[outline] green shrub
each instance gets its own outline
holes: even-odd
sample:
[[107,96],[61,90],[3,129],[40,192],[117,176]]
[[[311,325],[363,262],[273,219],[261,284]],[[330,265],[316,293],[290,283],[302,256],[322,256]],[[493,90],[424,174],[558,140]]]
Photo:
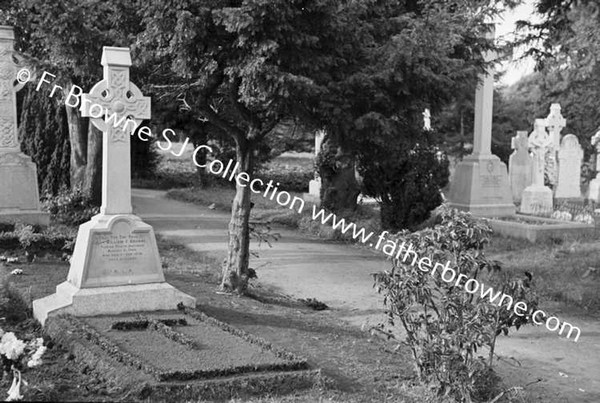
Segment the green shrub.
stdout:
[[295,166],[290,166],[278,164],[271,164],[268,168],[264,168],[258,172],[255,176],[262,179],[267,184],[271,179],[275,185],[281,190],[284,190],[290,192],[308,192],[309,183],[314,177],[314,170],[310,168]]
[[[434,274],[422,270],[420,264],[413,265],[413,254],[405,261],[393,258],[393,267],[388,271],[375,274],[375,287],[383,296],[390,325],[400,323],[406,332],[406,342],[411,350],[418,376],[423,383],[434,385],[440,395],[453,397],[461,401],[470,402],[473,397],[482,398],[482,391],[476,386],[485,384],[482,379],[490,376],[490,372],[496,336],[501,333],[507,333],[510,327],[518,328],[523,324],[531,322],[531,316],[537,308],[537,299],[531,288],[531,275],[527,273],[524,279],[513,279],[502,271],[499,262],[489,261],[482,251],[488,243],[492,231],[486,222],[474,220],[469,214],[452,210],[442,210],[440,224],[414,233],[403,231],[392,241],[399,245],[405,240],[405,251],[410,244],[419,258],[430,258],[429,268],[439,263],[454,270],[455,276],[462,274],[468,279],[477,279],[481,287],[493,287],[494,291],[501,291],[513,297],[515,303],[522,301],[527,304],[527,312],[522,316],[518,316],[504,304],[499,306],[465,291],[464,284],[456,284],[454,276],[449,282],[443,280],[441,272]],[[483,345],[490,348],[489,363],[477,353]],[[492,390],[487,384],[485,389]]]
[[85,222],[89,221],[91,217],[99,213],[99,207],[95,206],[90,198],[79,189],[77,188],[72,190],[62,189],[57,196],[46,196],[42,202],[42,208],[50,213],[52,217],[56,222],[70,225],[77,226]]

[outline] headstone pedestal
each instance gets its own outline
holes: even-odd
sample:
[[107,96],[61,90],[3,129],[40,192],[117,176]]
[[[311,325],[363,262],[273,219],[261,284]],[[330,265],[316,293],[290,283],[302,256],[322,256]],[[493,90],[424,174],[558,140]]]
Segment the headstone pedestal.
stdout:
[[[474,139],[473,153],[462,160],[456,167],[451,185],[449,197],[449,206],[461,210],[468,211],[477,216],[497,217],[514,215],[515,211],[515,206],[512,201],[512,195],[508,180],[507,167],[499,158],[491,153],[491,142],[494,74],[491,68],[480,77],[481,81],[477,89],[475,102]],[[494,37],[493,25],[489,32],[490,39]],[[489,61],[493,58],[489,53],[485,58]]]
[[13,58],[14,35],[12,27],[0,26],[0,223],[9,223],[22,222],[28,224],[47,226],[49,222],[49,214],[41,212],[39,204],[38,186],[36,164],[32,162],[31,158],[21,152],[18,139],[17,126],[16,92],[20,90],[24,84],[14,84],[17,70]]
[[129,116],[139,124],[141,120],[150,118],[150,101],[129,79],[130,54],[127,48],[105,47],[103,53],[104,79],[95,85],[89,94],[84,94],[82,116],[89,116],[96,127],[103,131],[103,182],[101,211],[88,222],[80,226],[67,280],[57,286],[56,293],[33,302],[34,316],[43,324],[49,315],[64,313],[80,316],[161,310],[175,310],[179,303],[189,306],[195,306],[195,299],[165,282],[155,237],[152,227],[133,214],[131,204],[130,165],[130,140],[131,124],[117,127],[100,117],[93,116],[92,109],[102,107],[104,119],[116,112],[118,117]]

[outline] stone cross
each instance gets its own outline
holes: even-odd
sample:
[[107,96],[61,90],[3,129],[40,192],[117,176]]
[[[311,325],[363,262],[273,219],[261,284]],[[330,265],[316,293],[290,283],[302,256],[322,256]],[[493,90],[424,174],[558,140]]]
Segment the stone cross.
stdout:
[[[150,98],[143,96],[137,86],[129,81],[129,67],[132,65],[129,48],[104,47],[101,62],[104,70],[103,79],[92,88],[89,94],[82,94],[82,116],[91,118],[92,123],[103,132],[103,160],[102,199],[101,214],[132,214],[131,197],[130,160],[130,135],[134,128],[134,121],[137,128],[142,120],[151,118]],[[107,117],[116,113],[116,118],[109,122]],[[115,122],[119,122],[123,118],[127,118],[123,122],[115,127]],[[94,109],[99,111],[101,107],[102,113],[94,113]]]
[[14,35],[12,27],[8,26],[0,26],[0,153],[5,152],[20,152],[17,128],[17,117],[16,94],[25,84],[14,84],[17,70],[17,66],[13,60],[13,51]]
[[532,175],[533,185],[540,186],[544,186],[544,166],[546,151],[552,144],[553,140],[547,132],[545,128],[545,119],[535,119],[534,130],[529,136],[528,142],[533,154],[533,170]]
[[[480,75],[480,82],[476,90],[475,103],[474,134],[474,138],[473,155],[491,155],[491,149],[492,121],[493,103],[494,71],[493,67],[488,67],[485,73]],[[493,40],[495,37],[495,29],[494,25],[490,24],[486,37]],[[487,51],[484,55],[484,61],[487,62],[493,61],[496,55],[492,52]]]
[[545,121],[545,125],[548,129],[553,141],[553,147],[555,151],[558,151],[560,147],[560,133],[566,125],[566,120],[561,114],[561,107],[559,103],[553,103],[550,108],[550,112]]
[[517,131],[517,135],[511,139],[511,147],[514,151],[509,157],[509,180],[513,197],[513,201],[520,202],[523,191],[527,186],[531,185],[532,165],[532,158],[529,154],[528,147],[529,142],[527,136],[527,131]]
[[431,130],[431,116],[429,108],[426,108],[423,113],[424,125],[424,130],[429,131]]

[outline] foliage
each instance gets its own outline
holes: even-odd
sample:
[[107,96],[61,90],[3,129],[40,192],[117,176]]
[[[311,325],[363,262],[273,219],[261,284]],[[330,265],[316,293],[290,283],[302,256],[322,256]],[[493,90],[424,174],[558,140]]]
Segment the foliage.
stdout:
[[45,88],[37,92],[31,85],[22,90],[23,94],[21,105],[22,111],[20,118],[19,134],[22,152],[31,157],[37,167],[38,185],[40,193],[57,194],[61,187],[68,187],[70,183],[69,171],[70,167],[70,146],[66,115],[58,101],[49,97],[50,91]]
[[58,222],[73,226],[77,226],[85,222],[89,221],[91,217],[99,213],[99,207],[94,205],[88,195],[84,194],[81,189],[77,188],[72,190],[62,189],[57,196],[45,196],[42,202],[42,208],[50,213],[52,218]]
[[308,192],[309,182],[315,177],[312,169],[294,166],[290,167],[279,164],[271,164],[271,165],[257,172],[255,176],[262,179],[264,183],[268,183],[271,179],[280,190],[295,192]]
[[522,300],[529,305],[525,317],[517,317],[504,306],[500,307],[466,292],[463,286],[455,283],[454,278],[449,282],[443,280],[440,272],[432,276],[407,260],[394,259],[390,270],[375,275],[375,288],[383,295],[389,322],[392,326],[399,321],[407,334],[406,342],[411,350],[419,378],[423,382],[434,384],[441,395],[451,395],[462,401],[471,401],[479,377],[485,375],[487,370],[485,360],[476,354],[483,345],[493,349],[498,332],[506,332],[511,327],[519,328],[523,324],[531,321],[530,316],[537,305],[535,297],[530,295],[530,278],[515,281],[501,276],[500,264],[485,257],[483,250],[491,234],[491,230],[487,223],[473,219],[469,214],[446,209],[442,214],[442,224],[413,233],[404,230],[397,235],[395,242],[406,241],[416,252],[418,257],[428,257],[432,263],[448,264],[455,272],[480,281],[487,278],[488,284],[511,295],[515,302]]
[[[448,182],[448,160],[435,145],[436,133],[423,131],[420,136],[412,135],[419,140],[402,142],[393,138],[398,136],[399,128],[388,136],[365,138],[359,154],[359,171],[363,177],[364,194],[380,199],[381,211],[381,228],[397,230],[408,228],[413,229],[427,219],[432,211],[442,203],[441,190]],[[392,154],[396,158],[388,158]]]

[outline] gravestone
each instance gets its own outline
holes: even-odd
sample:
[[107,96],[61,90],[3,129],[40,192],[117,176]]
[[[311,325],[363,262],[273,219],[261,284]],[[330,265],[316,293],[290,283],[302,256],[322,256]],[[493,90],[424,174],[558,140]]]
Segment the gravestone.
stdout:
[[600,130],[591,138],[591,145],[595,147],[596,168],[596,174],[595,178],[590,181],[588,193],[588,198],[596,203],[600,203]]
[[[480,78],[480,84],[477,89],[475,98],[474,143],[472,153],[464,158],[457,166],[450,186],[449,199],[449,206],[461,210],[468,211],[475,215],[493,217],[509,216],[516,213],[508,180],[508,174],[506,166],[499,158],[491,153],[492,118],[494,73],[491,67]],[[485,55],[486,61],[491,61],[494,55],[489,52]],[[492,24],[489,33],[490,39],[494,38],[494,29]]]
[[514,203],[515,202],[520,202],[524,189],[532,183],[532,158],[528,150],[528,140],[526,131],[518,131],[516,136],[511,139],[511,147],[514,151],[509,158],[509,179]]
[[[311,201],[318,204],[320,200],[321,186],[322,185],[318,170],[315,170],[315,175],[314,179],[309,182],[309,193],[305,195],[304,199],[307,201]],[[321,146],[325,136],[325,130],[318,130],[315,135],[315,160],[321,150]]]
[[[129,80],[130,54],[128,48],[103,47],[102,61],[105,78],[95,85],[89,93],[82,96],[82,116],[90,117],[93,124],[103,132],[102,206],[99,214],[80,226],[67,280],[57,286],[56,293],[33,302],[34,315],[43,325],[49,314],[67,313],[77,316],[91,316],[105,314],[176,309],[179,302],[187,306],[195,306],[195,299],[165,282],[153,228],[132,213],[130,174],[130,136],[133,124],[114,126],[106,118],[115,113],[119,119],[126,116],[138,124],[144,119],[150,119],[150,99],[142,95],[140,90]],[[92,113],[94,109],[103,111],[101,115]]]
[[572,134],[567,134],[562,138],[558,156],[559,161],[558,184],[555,193],[555,198],[582,198],[580,185],[581,173],[581,164],[583,157],[583,151],[576,136]]
[[546,156],[548,149],[552,147],[552,138],[545,129],[545,119],[536,119],[533,130],[528,139],[530,149],[532,153],[532,184],[524,189],[520,209],[520,213],[533,214],[548,214],[552,212],[553,201],[551,189],[544,185],[544,175]]
[[558,152],[560,148],[561,134],[562,129],[566,126],[566,120],[561,113],[561,107],[559,103],[553,103],[550,108],[550,114],[545,118],[544,124],[552,140],[552,144],[548,149],[546,156],[545,169],[545,174],[548,179],[548,182],[554,186],[557,184],[558,178],[558,169],[557,165],[558,157]]
[[0,223],[7,223],[21,222],[29,224],[49,225],[49,214],[40,212],[36,164],[32,162],[31,158],[20,151],[20,144],[18,139],[17,122],[16,93],[22,88],[24,84],[15,85],[17,68],[13,58],[14,35],[12,27],[6,26],[0,26]]
[[431,114],[429,108],[426,108],[423,113],[424,125],[424,130],[429,131],[431,131],[432,130],[431,125]]

